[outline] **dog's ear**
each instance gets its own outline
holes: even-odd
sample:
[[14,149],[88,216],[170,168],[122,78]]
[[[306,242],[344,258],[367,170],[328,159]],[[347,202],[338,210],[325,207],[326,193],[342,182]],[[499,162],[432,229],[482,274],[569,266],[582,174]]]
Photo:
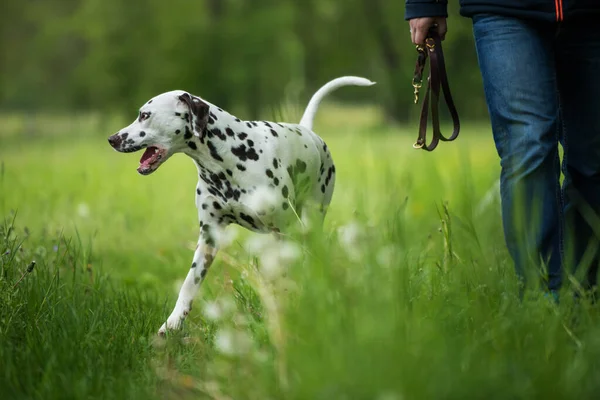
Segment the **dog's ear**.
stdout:
[[192,116],[192,122],[194,126],[195,130],[198,134],[202,132],[208,123],[209,111],[209,106],[204,102],[197,97],[193,96],[188,93],[185,93],[179,96],[179,100],[185,103],[188,107]]

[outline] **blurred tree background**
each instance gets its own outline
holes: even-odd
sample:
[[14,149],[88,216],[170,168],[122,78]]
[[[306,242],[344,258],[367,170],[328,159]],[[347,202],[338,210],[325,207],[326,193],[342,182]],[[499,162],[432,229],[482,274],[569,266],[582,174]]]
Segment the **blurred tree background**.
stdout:
[[[402,0],[136,0],[2,0],[0,19],[0,108],[5,111],[75,111],[98,110],[129,113],[149,98],[161,92],[174,89],[187,90],[246,118],[256,118],[263,110],[274,109],[289,100],[304,104],[313,91],[328,80],[341,75],[365,76],[378,82],[374,92],[346,90],[335,93],[336,100],[358,103],[366,101],[380,105],[390,121],[407,122],[417,109],[412,104],[411,80],[416,54],[411,43]],[[449,35],[444,45],[453,93],[463,119],[481,119],[487,117],[472,37],[470,20],[459,16],[457,1],[450,5]]]

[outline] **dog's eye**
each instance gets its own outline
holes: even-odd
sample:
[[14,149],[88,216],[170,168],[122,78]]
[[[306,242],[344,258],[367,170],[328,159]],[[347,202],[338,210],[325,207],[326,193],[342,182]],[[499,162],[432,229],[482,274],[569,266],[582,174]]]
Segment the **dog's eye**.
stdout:
[[139,115],[139,120],[140,122],[145,120],[149,118],[150,114],[149,112],[141,112]]

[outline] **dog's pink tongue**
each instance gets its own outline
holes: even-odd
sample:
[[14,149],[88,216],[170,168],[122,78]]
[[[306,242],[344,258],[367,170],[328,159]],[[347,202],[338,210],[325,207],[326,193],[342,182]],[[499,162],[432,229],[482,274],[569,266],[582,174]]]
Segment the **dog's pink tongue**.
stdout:
[[150,147],[145,150],[140,160],[140,165],[144,166],[151,163],[153,158],[155,154],[155,147]]

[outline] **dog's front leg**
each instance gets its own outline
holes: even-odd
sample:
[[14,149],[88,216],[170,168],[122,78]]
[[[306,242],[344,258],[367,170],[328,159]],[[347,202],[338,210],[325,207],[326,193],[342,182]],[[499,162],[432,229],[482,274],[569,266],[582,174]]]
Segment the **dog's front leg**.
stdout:
[[167,330],[175,330],[179,329],[192,308],[192,302],[216,255],[217,249],[213,233],[213,226],[209,224],[203,223],[201,227],[201,233],[194,255],[191,267],[181,287],[175,307],[171,314],[159,330],[159,335],[164,336]]

